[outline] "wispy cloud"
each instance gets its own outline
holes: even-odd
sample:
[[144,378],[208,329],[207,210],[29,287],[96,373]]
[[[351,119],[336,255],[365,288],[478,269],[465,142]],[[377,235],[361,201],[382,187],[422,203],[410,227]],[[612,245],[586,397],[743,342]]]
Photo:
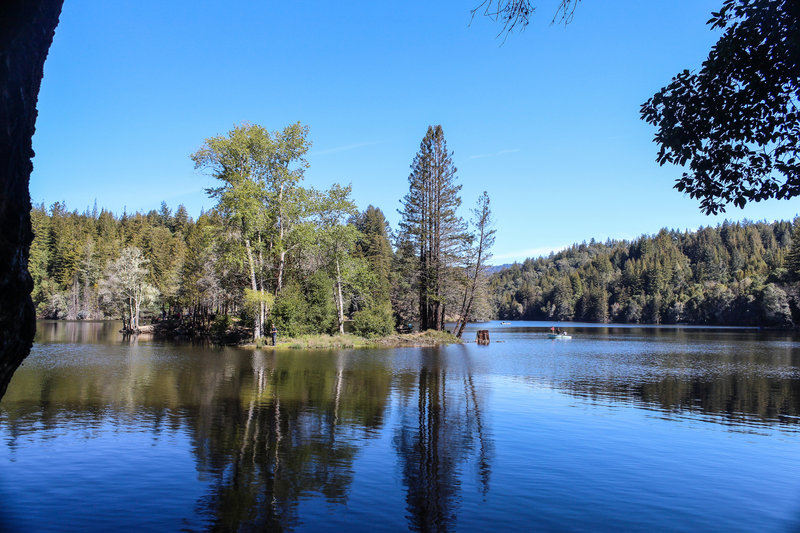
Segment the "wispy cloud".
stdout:
[[497,152],[485,154],[477,154],[468,156],[468,159],[476,159],[494,157],[511,153],[515,153],[520,151],[520,149],[517,148],[513,149],[507,149],[501,150]]
[[493,255],[492,262],[497,263],[504,263],[510,261],[522,261],[528,258],[534,258],[542,256],[548,256],[551,252],[554,253],[567,248],[565,244],[564,246],[531,248],[499,254]]
[[313,155],[324,155],[338,153],[356,149],[364,147],[378,145],[383,141],[372,141],[366,142],[357,143],[319,150],[312,150]]

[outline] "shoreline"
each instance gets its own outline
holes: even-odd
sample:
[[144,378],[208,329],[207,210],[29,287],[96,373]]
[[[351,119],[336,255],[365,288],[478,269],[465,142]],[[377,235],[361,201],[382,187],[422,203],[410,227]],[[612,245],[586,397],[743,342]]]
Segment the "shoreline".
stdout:
[[430,330],[420,333],[396,334],[370,339],[351,334],[321,335],[306,335],[296,338],[283,338],[274,346],[270,344],[270,340],[266,337],[264,344],[251,342],[235,345],[242,348],[279,351],[290,350],[321,350],[371,348],[427,347],[454,344],[461,344],[465,342],[446,332]]
[[165,339],[202,339],[220,345],[254,349],[290,350],[295,349],[321,349],[380,348],[415,347],[429,347],[452,344],[463,344],[464,341],[447,332],[431,330],[418,333],[397,333],[382,337],[367,338],[348,333],[331,335],[325,334],[311,334],[293,338],[279,337],[277,345],[273,346],[269,337],[265,336],[258,342],[253,342],[250,329],[240,327],[229,329],[222,333],[216,333],[187,329],[168,322],[141,325],[136,332],[123,332],[124,335],[141,335]]

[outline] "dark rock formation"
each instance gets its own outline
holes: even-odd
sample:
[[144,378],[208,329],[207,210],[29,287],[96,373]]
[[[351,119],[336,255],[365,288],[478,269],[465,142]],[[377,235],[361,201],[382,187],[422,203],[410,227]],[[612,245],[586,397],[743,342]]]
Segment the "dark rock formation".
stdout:
[[36,105],[45,62],[64,0],[1,0],[0,5],[0,399],[4,393],[13,373],[29,352],[35,330],[35,317],[31,298],[32,282],[27,269],[30,245],[32,238],[30,215],[31,205],[28,185],[32,167],[32,141],[37,113]]

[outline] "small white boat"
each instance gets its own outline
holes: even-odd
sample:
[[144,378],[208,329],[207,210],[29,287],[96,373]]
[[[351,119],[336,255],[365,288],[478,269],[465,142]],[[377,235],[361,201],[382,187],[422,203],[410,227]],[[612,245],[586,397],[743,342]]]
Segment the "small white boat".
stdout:
[[504,325],[509,325],[512,323],[510,322],[502,322],[499,324]]
[[568,340],[572,339],[572,336],[565,333],[558,334],[554,333],[549,333],[548,332],[547,337],[551,339],[557,339]]

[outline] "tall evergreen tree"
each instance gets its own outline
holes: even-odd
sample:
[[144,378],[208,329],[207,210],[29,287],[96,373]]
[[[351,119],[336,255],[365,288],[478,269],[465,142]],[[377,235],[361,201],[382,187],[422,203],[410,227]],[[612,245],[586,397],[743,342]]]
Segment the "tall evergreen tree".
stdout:
[[800,281],[800,223],[797,223],[792,232],[792,243],[789,251],[786,256],[785,263],[788,275],[789,281]]
[[388,224],[383,213],[380,209],[370,205],[364,212],[355,217],[354,226],[360,231],[360,236],[356,244],[356,253],[366,259],[375,276],[376,283],[370,292],[372,300],[382,302],[388,302],[390,297],[390,274],[392,259],[392,250],[389,238]]
[[466,239],[465,224],[456,212],[461,203],[459,193],[461,186],[456,183],[456,169],[452,160],[452,152],[448,152],[442,126],[429,126],[411,166],[409,178],[409,192],[402,201],[400,229],[413,239],[418,257],[418,282],[420,329],[444,330],[447,288],[451,280],[450,270],[459,261]]

